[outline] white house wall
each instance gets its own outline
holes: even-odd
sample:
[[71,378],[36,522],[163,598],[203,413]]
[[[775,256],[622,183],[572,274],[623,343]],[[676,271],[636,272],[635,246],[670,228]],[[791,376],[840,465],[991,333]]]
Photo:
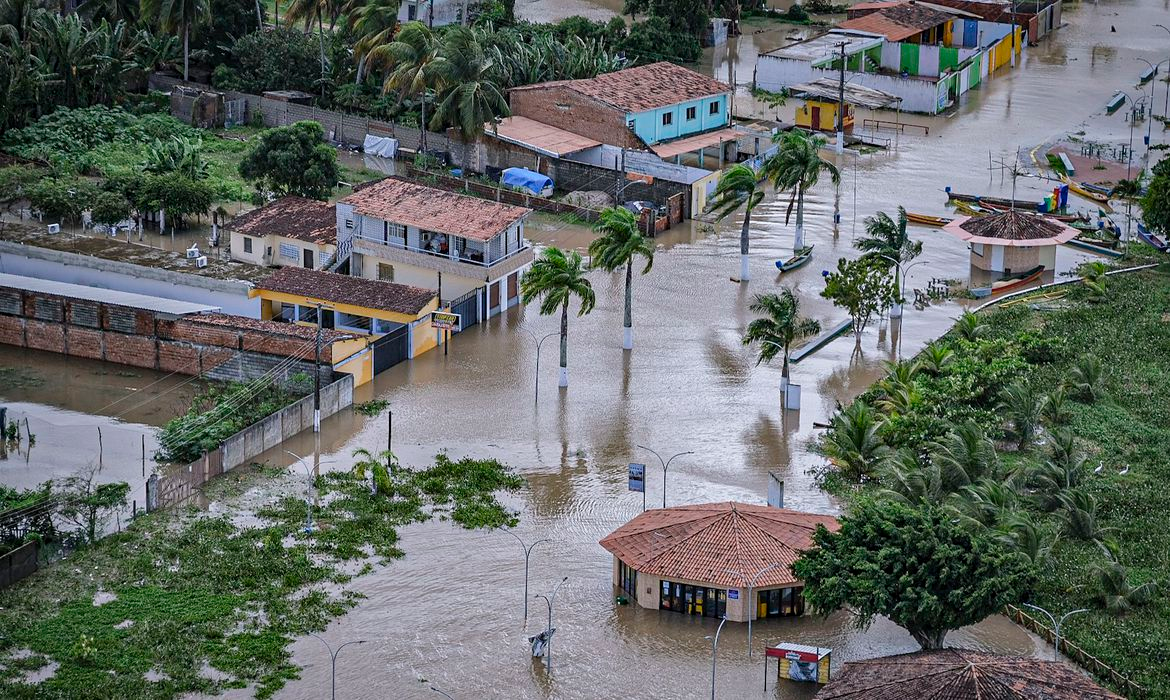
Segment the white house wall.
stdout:
[[881,64],[882,68],[895,71],[896,72],[900,71],[901,65],[901,61],[900,44],[891,42],[883,42],[881,49]]
[[938,77],[940,73],[939,69],[940,61],[940,49],[938,45],[928,45],[924,44],[919,47],[919,66],[918,75],[923,76]]
[[765,55],[761,55],[758,60],[756,71],[756,82],[759,88],[774,92],[778,92],[789,86],[811,81],[815,77],[820,77],[823,72],[819,69],[814,70],[810,61],[801,60]]

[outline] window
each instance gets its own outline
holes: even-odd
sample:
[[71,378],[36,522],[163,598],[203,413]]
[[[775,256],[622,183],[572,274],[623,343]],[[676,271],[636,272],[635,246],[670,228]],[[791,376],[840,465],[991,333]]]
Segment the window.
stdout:
[[253,239],[249,237],[245,236],[243,239],[243,247],[244,253],[251,254],[253,251]]
[[715,115],[719,114],[720,110],[720,102],[716,101],[711,103],[709,107],[709,115]]
[[416,3],[409,3],[407,7],[408,11],[408,21],[415,21],[418,16],[418,9]]
[[673,124],[673,113],[667,112],[662,115],[662,125],[665,126]]
[[316,307],[299,305],[296,307],[297,311],[297,320],[301,322],[310,323],[317,323],[317,311]]
[[567,111],[571,110],[571,105],[567,103],[558,103],[560,102],[554,104],[558,110]]
[[345,228],[348,230],[352,230],[354,227],[354,220],[352,219],[347,219],[349,218],[345,219]]
[[383,221],[383,242],[389,244],[392,239],[400,239],[404,241],[406,233],[405,226],[402,225]]
[[804,612],[803,589],[798,587],[790,587],[757,592],[757,618],[777,617],[800,616]]
[[285,243],[280,243],[279,246],[280,257],[295,261],[300,259],[300,250],[296,245]]
[[695,119],[697,115],[697,107],[687,107],[686,110],[686,120],[690,121]]
[[[719,618],[726,614],[727,591],[725,589],[709,588],[677,583],[664,580],[661,582],[660,603],[660,609],[674,611],[690,615]],[[619,563],[619,576],[621,572]]]
[[377,270],[377,279],[381,281],[394,282],[394,266],[386,263],[378,263]]
[[637,598],[637,572],[632,568],[619,559],[619,586],[628,594]]
[[627,126],[629,130],[634,131],[635,131],[636,126],[636,122],[632,120],[627,122]]

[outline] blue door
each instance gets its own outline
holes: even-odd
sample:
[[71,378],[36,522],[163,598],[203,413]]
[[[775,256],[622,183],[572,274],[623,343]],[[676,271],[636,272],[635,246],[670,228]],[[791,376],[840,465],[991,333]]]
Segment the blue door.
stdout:
[[964,20],[964,30],[963,47],[976,47],[978,42],[978,21],[977,20]]

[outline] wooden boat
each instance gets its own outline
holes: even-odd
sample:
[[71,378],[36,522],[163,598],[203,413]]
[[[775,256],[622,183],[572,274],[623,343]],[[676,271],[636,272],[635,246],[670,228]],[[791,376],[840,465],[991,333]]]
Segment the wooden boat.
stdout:
[[1062,176],[1062,180],[1069,188],[1069,190],[1083,198],[1108,208],[1109,199],[1109,195],[1093,191],[1086,188],[1079,183],[1066,176]]
[[968,216],[977,216],[987,214],[988,212],[977,205],[973,203],[960,200],[956,200],[953,202],[957,212],[961,213]]
[[1170,244],[1159,236],[1151,232],[1143,225],[1139,223],[1137,227],[1137,235],[1141,240],[1161,252],[1166,252],[1170,248]]
[[1091,183],[1083,182],[1079,183],[1081,187],[1087,190],[1108,196],[1112,196],[1114,189],[1113,188]]
[[993,282],[989,287],[973,288],[969,291],[976,297],[980,298],[1008,292],[1028,285],[1040,278],[1044,271],[1044,265],[1039,265],[1026,271],[1008,276]]
[[906,217],[909,222],[920,225],[935,227],[941,227],[951,222],[952,219],[944,217],[915,213],[911,212],[907,212]]
[[1013,207],[1020,209],[1035,211],[1039,209],[1043,202],[1020,199],[1012,200],[1008,199],[952,192],[947,192],[948,200],[955,201],[971,202],[980,205],[998,205],[1006,207]]
[[807,263],[811,258],[813,246],[809,245],[794,251],[793,255],[785,261],[776,261],[776,266],[782,273],[796,269]]
[[[1044,213],[1044,216],[1066,223],[1070,223],[1078,221],[1082,221],[1086,222],[1090,220],[1088,215],[1082,213],[1072,214],[1064,214]],[[1007,211],[1011,209],[1010,205],[1004,205],[996,203],[981,202],[981,208],[996,211]],[[1017,206],[1014,210],[1030,213],[1040,213],[1036,210],[1025,207]]]
[[1066,242],[1066,245],[1100,255],[1115,258],[1122,257],[1123,253],[1106,246],[1105,242],[1078,237]]

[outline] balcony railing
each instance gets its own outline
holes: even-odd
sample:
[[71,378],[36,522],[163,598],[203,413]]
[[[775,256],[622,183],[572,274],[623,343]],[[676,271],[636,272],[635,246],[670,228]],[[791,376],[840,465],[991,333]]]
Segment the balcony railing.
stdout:
[[403,239],[393,239],[389,242],[383,237],[359,234],[355,234],[353,238],[365,242],[379,244],[395,250],[403,250],[425,255],[450,262],[467,264],[486,268],[490,268],[503,262],[517,255],[527,252],[531,249],[531,244],[526,240],[521,248],[509,252],[489,262],[483,260],[484,252],[478,252],[477,256],[466,255],[466,251],[461,251],[459,255],[453,256],[449,254],[411,246],[397,242]]

